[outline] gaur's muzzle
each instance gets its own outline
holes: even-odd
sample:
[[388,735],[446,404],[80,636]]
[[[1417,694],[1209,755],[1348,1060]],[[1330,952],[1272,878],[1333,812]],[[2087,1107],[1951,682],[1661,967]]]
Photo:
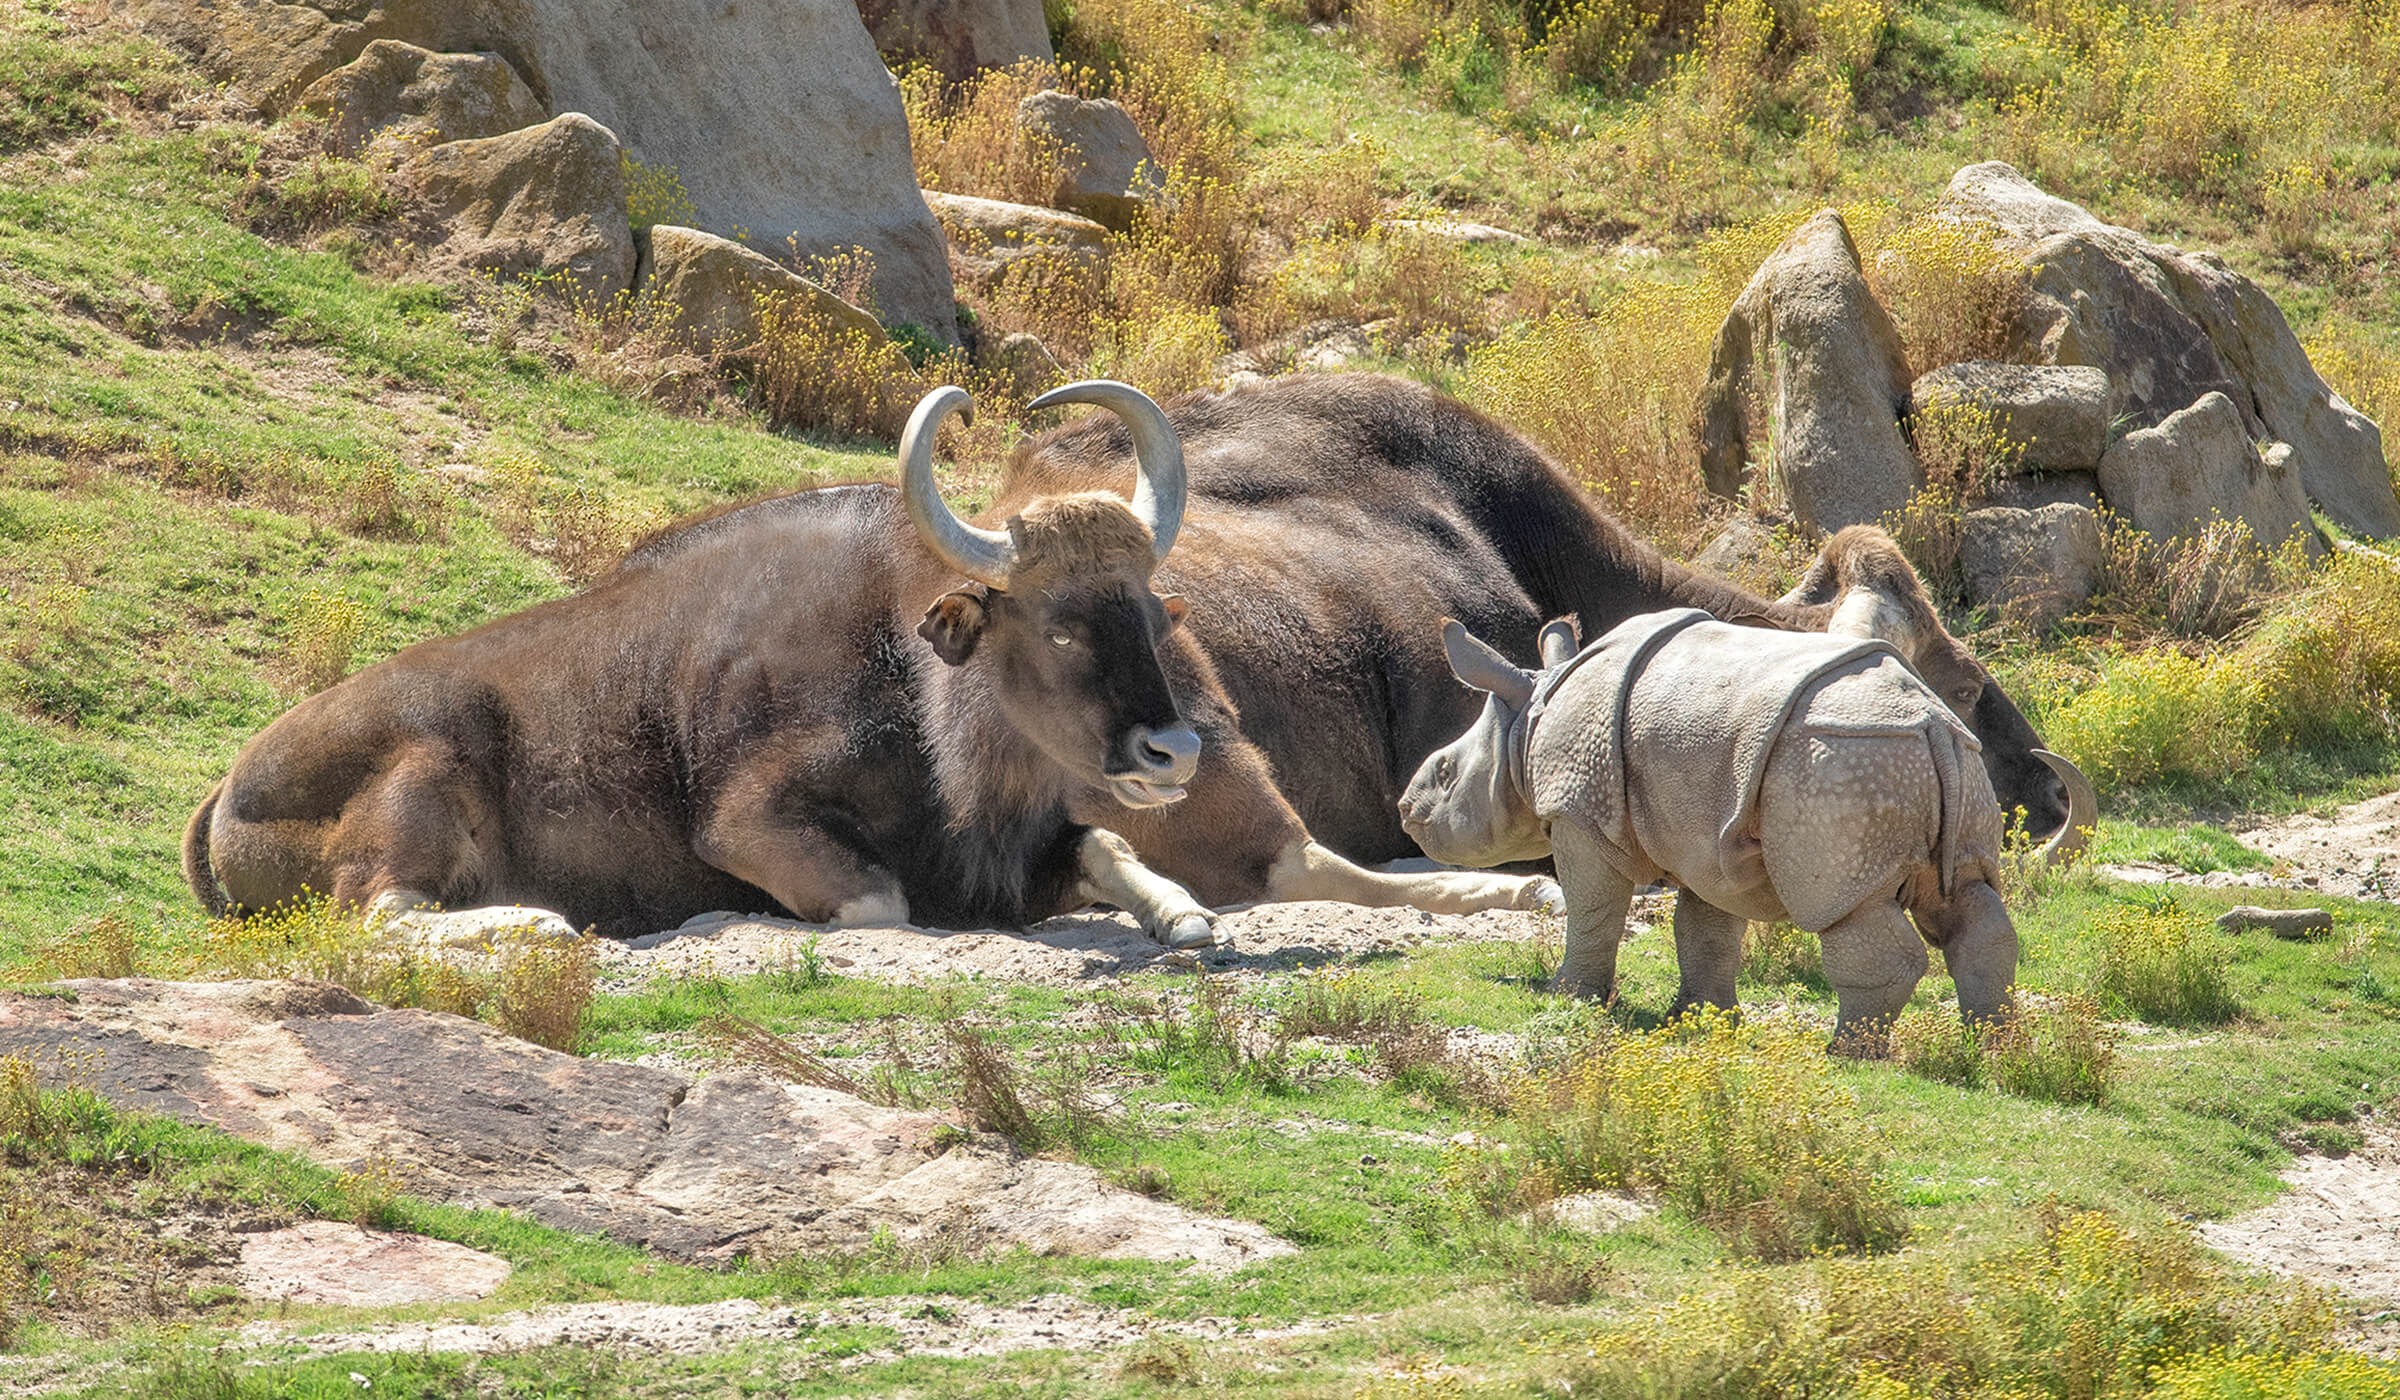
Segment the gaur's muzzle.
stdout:
[[1126,806],[1138,808],[1157,806],[1177,801],[1186,795],[1185,787],[1196,770],[1202,743],[1195,732],[1181,725],[1158,730],[1143,724],[1129,728],[1119,748],[1120,765],[1103,773],[1115,797]]

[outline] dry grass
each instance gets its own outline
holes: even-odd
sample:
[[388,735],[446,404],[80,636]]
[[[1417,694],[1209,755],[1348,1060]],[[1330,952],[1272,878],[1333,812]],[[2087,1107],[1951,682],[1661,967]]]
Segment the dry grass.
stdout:
[[295,604],[288,626],[282,665],[292,684],[303,694],[311,694],[333,685],[347,675],[366,632],[366,611],[346,596],[311,590]]
[[357,911],[314,898],[240,919],[218,919],[207,928],[199,947],[179,973],[217,979],[302,977],[328,981],[388,1007],[421,1007],[479,1019],[520,1038],[571,1054],[578,1046],[596,985],[594,947],[589,937],[562,944],[509,939],[471,950],[437,952],[366,925]]
[[660,523],[655,514],[585,484],[568,485],[551,480],[537,459],[518,452],[501,457],[486,467],[494,487],[492,521],[504,538],[528,552],[546,557],[571,584],[586,585],[615,566],[635,538]]
[[2101,960],[2093,978],[2094,994],[2109,1004],[2122,1007],[2148,1022],[2172,1025],[2215,1025],[2231,1019],[2241,1010],[2229,982],[2232,947],[2208,920],[2169,901],[2149,908],[2116,907],[2103,912],[2096,925]]
[[2015,990],[2016,1013],[1982,1035],[1989,1082],[2004,1093],[2066,1104],[2098,1104],[2104,1100],[2117,1071],[2117,1033],[2108,1026],[2097,1002],[2073,994],[2032,994],[2020,988]]
[[1871,1131],[1851,1095],[1834,1081],[1819,1031],[1781,1017],[1756,1014],[1740,1019],[1709,1011],[1643,1035],[1607,1029],[1563,1069],[1531,1078],[1519,1088],[1512,1113],[1513,1154],[1475,1154],[1455,1165],[1462,1184],[1485,1199],[1531,1201],[1592,1188],[1644,1189],[1715,1229],[1743,1254],[1772,1260],[1804,1257],[1817,1250],[1874,1250],[1895,1244],[1907,1233],[1902,1208]]

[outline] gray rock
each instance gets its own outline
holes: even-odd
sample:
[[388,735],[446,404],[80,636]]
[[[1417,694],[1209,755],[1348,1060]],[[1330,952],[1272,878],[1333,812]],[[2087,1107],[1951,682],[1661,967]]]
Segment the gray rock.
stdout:
[[700,230],[657,224],[640,236],[643,249],[639,292],[669,310],[666,323],[690,338],[693,348],[703,354],[737,352],[753,348],[760,338],[760,303],[767,298],[793,298],[821,313],[837,325],[881,344],[889,339],[874,317],[814,282],[737,243]]
[[2220,930],[2230,933],[2264,930],[2281,939],[2306,940],[2330,936],[2334,927],[2331,914],[2324,908],[2272,909],[2250,906],[2237,906],[2220,915],[2215,923]]
[[2323,554],[2323,546],[2308,518],[2306,497],[2285,453],[2271,465],[2253,444],[2238,410],[2223,394],[2213,392],[2153,427],[2130,432],[2104,454],[2098,472],[2099,487],[2111,510],[2131,524],[2161,540],[2196,535],[2215,517],[2244,521],[2263,548],[2275,549],[2297,533],[2305,540],[2311,556]]
[[1081,214],[1113,229],[1128,229],[1141,211],[1163,193],[1163,174],[1132,118],[1119,103],[1105,99],[1083,100],[1063,91],[1047,90],[1025,98],[1017,110],[1018,125],[1025,134],[1052,144],[1062,157],[1063,169],[1052,203],[1059,208]]
[[2057,503],[2065,503],[2096,511],[2102,506],[2096,471],[2023,474],[2003,477],[1979,504],[1990,506],[2030,510]]
[[1865,281],[1855,245],[1838,213],[1829,208],[1805,223],[1759,266],[1718,333],[1699,407],[1703,472],[1712,492],[1734,498],[1748,481],[1757,452],[1749,438],[1754,426],[1778,425],[1777,461],[1794,513],[1804,524],[1829,532],[1851,524],[1871,523],[1905,505],[1924,477],[1900,430],[1899,419],[1908,406],[1912,383],[1896,326]]
[[419,153],[400,168],[398,179],[412,196],[416,216],[426,224],[427,261],[432,268],[506,276],[564,273],[588,295],[603,300],[631,285],[636,259],[618,143],[611,132],[584,114],[571,111],[541,125],[495,137],[445,143]]
[[1443,242],[1464,246],[1500,245],[1513,247],[1530,246],[1535,240],[1518,233],[1491,225],[1447,219],[1424,220],[1400,218],[1384,221],[1384,226],[1393,230],[1421,235]]
[[1739,515],[1730,520],[1693,560],[1694,566],[1712,573],[1752,592],[1774,597],[1785,593],[1797,581],[1785,549],[1778,540],[1774,528],[1750,515]]
[[1943,366],[1918,377],[1911,389],[1912,412],[1921,414],[1944,405],[1963,405],[1990,411],[1998,428],[2020,449],[2024,467],[2058,470],[2091,470],[2107,447],[2110,423],[2109,384],[2105,371],[2086,366],[2019,365],[1977,360]]
[[1205,1218],[1110,1185],[1085,1166],[1017,1157],[1004,1144],[982,1138],[947,1146],[941,1118],[737,1070],[698,1080],[660,1068],[575,1058],[514,1040],[481,1023],[435,1012],[375,1010],[339,988],[304,982],[181,983],[128,979],[69,981],[72,998],[0,992],[0,1051],[68,1052],[85,1059],[89,1086],[122,1106],[156,1111],[345,1168],[376,1159],[391,1164],[408,1192],[440,1202],[513,1208],[560,1229],[599,1231],[679,1260],[712,1264],[869,1244],[879,1231],[904,1243],[934,1232],[967,1250],[1022,1248],[1116,1258],[1181,1259],[1220,1269],[1292,1251],[1258,1224]]
[[351,1223],[312,1219],[281,1229],[246,1236],[242,1243],[236,1281],[248,1298],[349,1307],[387,1307],[418,1303],[468,1300],[490,1296],[511,1276],[511,1266],[501,1258],[457,1244],[404,1233],[369,1232]]
[[551,115],[509,62],[495,53],[436,53],[409,43],[384,38],[368,45],[356,60],[313,82],[300,96],[298,108],[325,116],[335,150],[353,156],[374,144],[391,160],[429,144],[496,136],[544,122]]
[[1109,229],[1096,221],[1059,210],[926,190],[923,198],[947,234],[953,265],[977,286],[993,286],[1004,280],[1034,279],[1038,285],[1067,263],[1092,266],[1106,258]]
[[1027,59],[1050,60],[1054,55],[1041,0],[855,0],[857,11],[880,51],[890,58],[920,62],[932,66],[953,82],[963,81],[983,69],[1002,67]]
[[1959,561],[1969,602],[1996,608],[2035,626],[2046,626],[2082,607],[2099,587],[2103,563],[2103,537],[2096,511],[2078,504],[2055,503],[2032,509],[1987,507],[1966,511],[1962,522]]
[[116,13],[195,54],[205,67],[270,112],[281,113],[314,81],[357,58],[376,39],[399,39],[432,51],[494,52],[509,62],[548,110],[583,112],[614,132],[629,153],[650,167],[673,171],[695,207],[684,222],[727,236],[746,230],[753,242],[815,256],[863,246],[875,260],[874,310],[886,323],[913,322],[948,344],[956,339],[955,307],[943,236],[918,194],[902,99],[850,0],[797,0],[793,3],[661,6],[630,0],[379,0],[111,0]]
[[2314,369],[2272,298],[2212,253],[2189,253],[2102,222],[2078,206],[2046,195],[2005,163],[1966,166],[1955,175],[1943,199],[1944,209],[1987,222],[2035,267],[2027,309],[2014,332],[2020,350],[2046,364],[2095,366],[2108,372],[2115,397],[2111,410],[2137,428],[2153,427],[2212,392],[2227,396],[2251,439],[2287,441],[2304,490],[2344,527],[2380,537],[2400,533],[2400,499],[2395,498],[2378,427],[2334,392]]

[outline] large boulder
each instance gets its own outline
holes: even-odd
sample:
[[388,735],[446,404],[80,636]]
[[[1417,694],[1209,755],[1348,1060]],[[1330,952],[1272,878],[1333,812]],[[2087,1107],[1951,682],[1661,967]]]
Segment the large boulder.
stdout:
[[2324,549],[2308,516],[2306,498],[2287,451],[2262,453],[2253,443],[2240,411],[2224,394],[2211,392],[2182,412],[2169,415],[2156,426],[2130,432],[2103,455],[2098,474],[2100,489],[2113,512],[2158,539],[2193,537],[2216,518],[2244,521],[2260,544],[2273,550],[2297,534],[2313,556]]
[[1061,174],[1052,202],[1056,207],[1086,216],[1113,229],[1128,229],[1143,208],[1160,197],[1164,175],[1128,111],[1111,99],[1081,99],[1063,91],[1049,90],[1028,96],[1018,105],[1017,120],[1022,133],[1055,149],[1061,159]]
[[397,174],[426,230],[427,262],[433,269],[501,276],[564,274],[587,296],[602,300],[631,287],[636,259],[619,145],[612,132],[587,116],[572,111],[541,125],[491,138],[450,142],[428,148],[405,163]]
[[2117,398],[2113,408],[2135,428],[2152,428],[2213,392],[2225,395],[2252,439],[2288,442],[2302,485],[2333,519],[2348,528],[2379,537],[2400,533],[2400,515],[2377,426],[2340,397],[2318,375],[2272,298],[2213,254],[2187,252],[2102,222],[2078,206],[2044,193],[2007,164],[1992,162],[1965,167],[1953,177],[1941,207],[1988,225],[2034,267],[2026,309],[2014,331],[2020,350],[2048,364],[2093,366],[2108,373]]
[[1923,481],[1922,469],[1903,438],[1899,420],[1910,404],[1911,380],[1896,325],[1866,283],[1855,246],[1838,212],[1826,209],[1803,224],[1759,266],[1718,332],[1699,406],[1703,470],[1710,490],[1732,498],[1747,484],[1755,457],[1752,428],[1776,424],[1775,454],[1795,516],[1810,527],[1826,531],[1874,521],[1903,507]]
[[369,44],[356,60],[316,80],[302,92],[297,107],[325,116],[335,149],[352,156],[379,140],[395,153],[445,141],[492,137],[544,122],[550,115],[510,62],[495,53],[437,53],[403,41],[384,39]]
[[649,167],[672,171],[695,206],[686,223],[817,256],[862,246],[875,259],[874,310],[887,322],[915,322],[946,343],[956,338],[955,307],[942,232],[918,195],[902,97],[849,0],[797,0],[793,3],[658,7],[629,0],[316,0],[312,5],[261,0],[112,0],[134,22],[193,51],[204,65],[273,113],[283,111],[315,80],[356,59],[375,39],[400,39],[430,50],[497,53],[517,69],[534,95],[553,111],[581,111],[615,132],[629,154]]
[[2108,378],[2104,371],[2084,366],[2021,365],[1973,360],[1944,366],[1918,377],[1911,389],[1912,413],[1920,418],[1949,406],[1961,406],[1990,414],[1994,425],[2020,453],[2024,468],[2063,470],[2093,470],[2107,446],[2110,423]]
[[431,51],[495,53],[522,73],[538,100],[549,100],[532,57],[538,44],[535,0],[319,0],[315,3],[287,3],[283,0],[110,0],[114,15],[190,53],[211,75],[228,84],[232,96],[275,116],[291,108],[315,81],[356,60],[375,41],[393,38]]
[[936,1232],[966,1248],[1188,1261],[1221,1270],[1292,1250],[1260,1225],[1202,1217],[1109,1184],[1088,1166],[1019,1157],[994,1139],[962,1140],[931,1112],[880,1107],[832,1090],[790,1085],[744,1069],[698,1078],[667,1069],[572,1057],[512,1039],[483,1024],[436,1012],[381,1010],[329,984],[297,982],[178,983],[131,979],[65,982],[66,996],[0,992],[0,1051],[70,1059],[92,1088],[117,1104],[207,1125],[341,1169],[386,1162],[409,1192],[438,1202],[515,1209],[556,1228],[594,1232],[680,1260],[709,1264],[865,1247],[879,1236],[905,1243]]
[[1961,524],[1959,563],[1968,602],[1995,608],[2038,627],[2054,622],[2086,603],[2100,586],[2104,557],[2104,540],[2097,512],[2081,504],[2055,503],[2032,509],[1985,507],[1966,511]]
[[1063,259],[1093,263],[1105,258],[1110,230],[1096,221],[1060,210],[929,190],[922,195],[948,236],[953,265],[978,285],[991,284],[1019,271],[1041,276]]
[[984,69],[1003,67],[1026,59],[1049,60],[1055,56],[1041,0],[856,0],[857,11],[879,50],[890,58],[925,63],[956,83]]
[[826,289],[750,249],[705,231],[659,224],[644,232],[638,293],[664,310],[666,325],[688,337],[694,349],[703,354],[737,352],[753,347],[760,339],[760,302],[775,297],[795,298],[828,318],[835,325],[883,344],[888,338],[874,317]]

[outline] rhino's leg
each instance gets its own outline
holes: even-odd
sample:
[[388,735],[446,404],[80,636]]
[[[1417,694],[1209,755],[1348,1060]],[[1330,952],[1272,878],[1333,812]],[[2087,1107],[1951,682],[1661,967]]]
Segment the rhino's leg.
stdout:
[[1886,1034],[1930,966],[1925,942],[1897,901],[1886,897],[1863,905],[1821,933],[1823,970],[1837,995],[1838,1011],[1833,1046],[1837,1053],[1879,1057],[1887,1045]]
[[1914,910],[1930,941],[1943,952],[1944,962],[1957,988],[1962,1016],[1971,1026],[2006,1016],[2013,1009],[2009,990],[2015,980],[2019,956],[2018,938],[1999,894],[1985,881],[1962,882],[1952,900]]
[[1736,1004],[1736,982],[1747,919],[1712,906],[1686,889],[1678,894],[1672,923],[1679,968],[1679,992],[1671,1014],[1680,1015],[1700,1005],[1731,1009]]
[[1564,900],[1565,928],[1561,964],[1555,982],[1559,991],[1606,1001],[1615,995],[1617,955],[1634,886],[1602,854],[1598,839],[1572,822],[1561,820],[1553,824],[1551,832],[1555,861]]

